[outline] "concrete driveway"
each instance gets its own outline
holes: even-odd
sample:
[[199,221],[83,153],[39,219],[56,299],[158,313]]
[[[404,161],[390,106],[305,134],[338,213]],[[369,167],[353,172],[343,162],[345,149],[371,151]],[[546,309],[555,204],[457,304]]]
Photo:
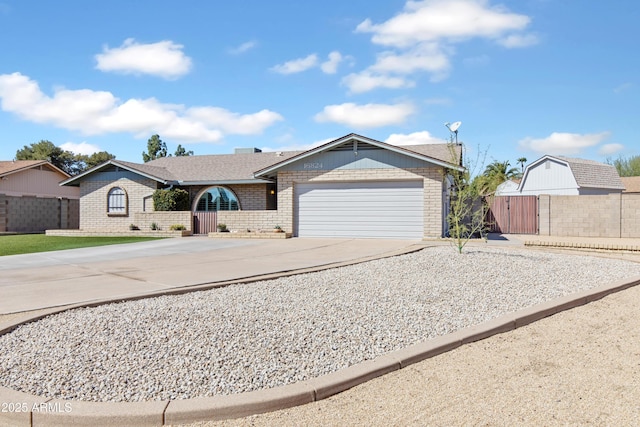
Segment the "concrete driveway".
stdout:
[[128,244],[0,257],[0,315],[72,304],[129,297],[178,288],[226,281],[389,255],[407,252],[423,246],[422,242],[415,240],[325,239],[251,240],[219,240],[202,237],[191,237]]

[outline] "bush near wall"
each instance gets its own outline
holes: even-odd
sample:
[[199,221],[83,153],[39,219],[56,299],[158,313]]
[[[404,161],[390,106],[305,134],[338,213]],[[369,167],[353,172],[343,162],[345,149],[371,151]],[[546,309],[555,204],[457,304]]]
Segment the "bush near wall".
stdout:
[[138,212],[134,213],[130,224],[136,226],[142,231],[152,231],[152,225],[155,224],[155,231],[170,231],[171,227],[184,226],[184,230],[191,231],[192,229],[192,213],[189,211],[184,211],[156,212]]
[[190,203],[189,194],[187,191],[177,188],[172,189],[158,189],[153,193],[154,209],[157,211],[183,211],[190,210]]

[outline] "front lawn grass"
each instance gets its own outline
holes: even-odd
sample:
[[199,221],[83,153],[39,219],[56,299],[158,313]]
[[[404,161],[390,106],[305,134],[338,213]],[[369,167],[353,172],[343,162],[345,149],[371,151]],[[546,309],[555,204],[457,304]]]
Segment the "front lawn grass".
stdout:
[[0,256],[50,251],[88,247],[139,242],[159,239],[154,237],[78,237],[56,236],[48,236],[44,234],[26,234],[24,235],[6,235],[0,236]]

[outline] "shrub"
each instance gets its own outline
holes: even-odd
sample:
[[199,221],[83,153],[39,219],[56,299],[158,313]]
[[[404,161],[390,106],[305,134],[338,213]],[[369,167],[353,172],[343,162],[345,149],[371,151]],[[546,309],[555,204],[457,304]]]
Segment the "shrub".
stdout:
[[158,189],[153,193],[154,209],[157,211],[186,211],[190,210],[190,205],[189,194],[187,191],[177,188],[172,189]]
[[138,230],[139,230],[141,229],[137,226],[133,224],[130,224],[129,226],[129,230],[133,231]]
[[175,231],[179,231],[186,230],[186,227],[182,224],[174,224],[170,226],[170,230]]
[[227,228],[226,224],[223,223],[219,223],[217,224],[217,228],[220,232],[224,232],[228,231]]
[[150,227],[152,231],[153,230],[160,230],[160,228],[157,223],[153,222]]

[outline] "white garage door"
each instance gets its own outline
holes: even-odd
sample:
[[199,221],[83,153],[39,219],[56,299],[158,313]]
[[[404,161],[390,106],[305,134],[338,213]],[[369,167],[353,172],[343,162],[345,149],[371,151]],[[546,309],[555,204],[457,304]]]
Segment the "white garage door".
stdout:
[[423,185],[422,181],[405,181],[403,182],[361,182],[315,183],[295,184],[296,234],[301,237],[335,237],[419,239],[423,238],[423,214],[424,210]]

